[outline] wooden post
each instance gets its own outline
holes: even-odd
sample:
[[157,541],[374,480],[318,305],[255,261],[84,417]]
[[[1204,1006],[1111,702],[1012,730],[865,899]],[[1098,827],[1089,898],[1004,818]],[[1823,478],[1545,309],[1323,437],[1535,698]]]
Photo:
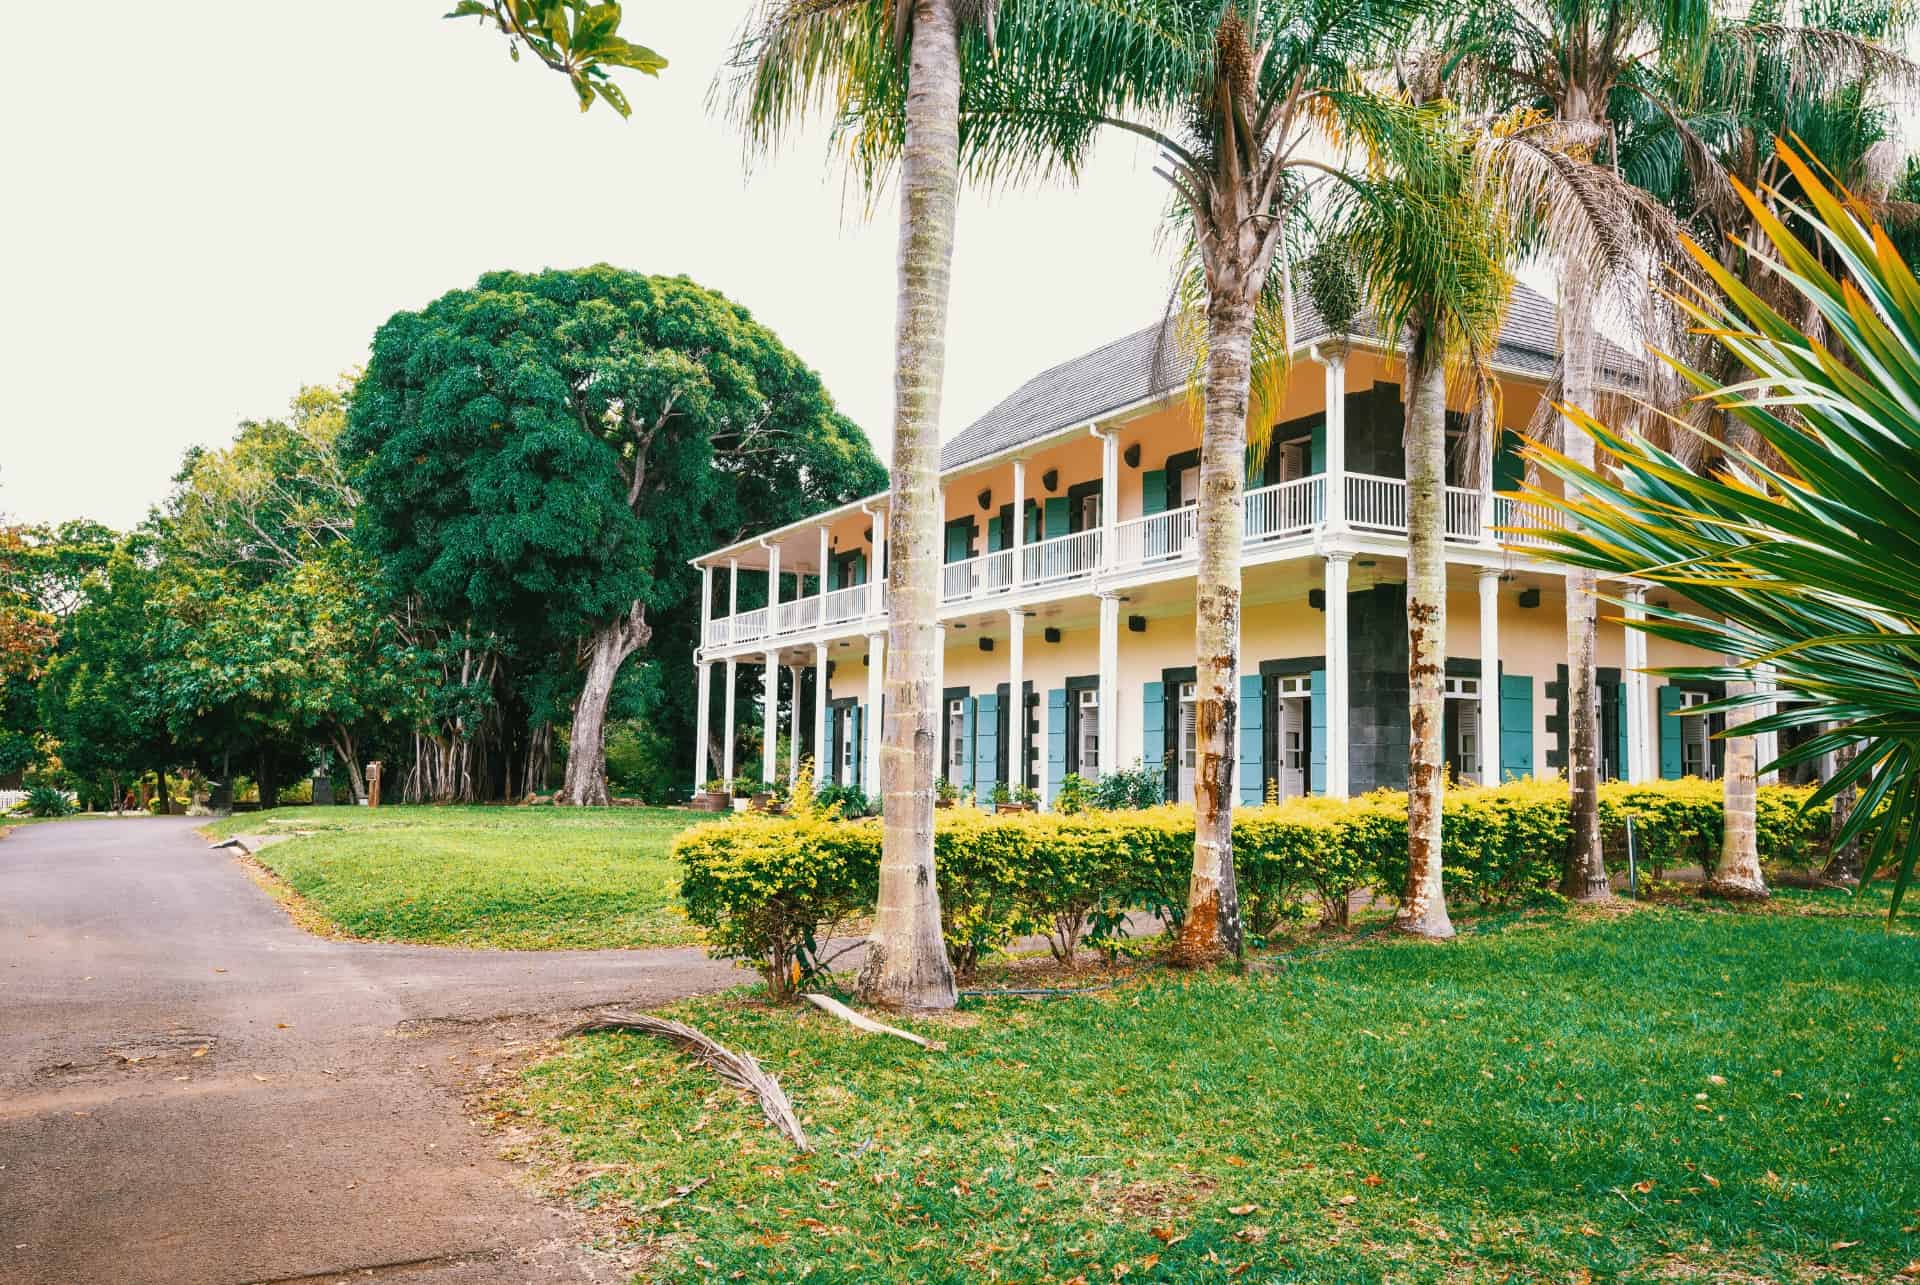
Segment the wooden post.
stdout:
[[380,806],[381,796],[382,764],[378,761],[368,763],[366,774],[368,797],[368,806],[373,809]]

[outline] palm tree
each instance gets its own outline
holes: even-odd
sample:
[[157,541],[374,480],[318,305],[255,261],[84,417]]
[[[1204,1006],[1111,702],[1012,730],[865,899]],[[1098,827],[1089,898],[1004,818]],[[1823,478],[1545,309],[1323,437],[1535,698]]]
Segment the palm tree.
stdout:
[[[1376,180],[1366,198],[1353,201],[1345,235],[1379,334],[1399,337],[1405,372],[1405,444],[1408,492],[1409,769],[1408,806],[1409,878],[1396,921],[1398,931],[1439,940],[1455,935],[1445,904],[1442,874],[1442,812],[1445,778],[1443,733],[1446,638],[1446,404],[1450,373],[1471,386],[1477,412],[1491,405],[1490,361],[1513,280],[1507,268],[1514,252],[1503,192],[1479,143],[1498,147],[1497,139],[1449,119],[1450,108],[1439,102],[1438,58],[1426,53],[1398,61],[1408,97],[1433,108],[1434,146],[1419,153],[1417,168],[1400,163]],[[1491,442],[1491,416],[1475,413],[1476,430]]]
[[[1807,33],[1779,27],[1770,11],[1758,10],[1724,20],[1701,65],[1668,63],[1655,69],[1654,94],[1624,99],[1618,115],[1620,165],[1628,178],[1660,199],[1711,248],[1718,263],[1810,335],[1824,338],[1818,311],[1796,296],[1787,282],[1769,270],[1765,257],[1746,250],[1760,232],[1732,185],[1736,180],[1751,192],[1783,192],[1790,201],[1801,198],[1774,148],[1785,138],[1816,149],[1826,169],[1889,223],[1913,224],[1915,211],[1890,197],[1898,132],[1895,95],[1913,85],[1920,70],[1888,48],[1905,16],[1887,7],[1835,5],[1822,10],[1824,44],[1838,56],[1812,61],[1798,55]],[[1738,703],[1727,715],[1729,730],[1723,780],[1725,823],[1719,865],[1707,889],[1733,898],[1758,899],[1768,896],[1758,854],[1755,806],[1760,765],[1753,742],[1732,731],[1752,712]],[[1677,448],[1685,456],[1710,443],[1733,441],[1749,451],[1766,447],[1735,419],[1713,413],[1702,420],[1707,433]],[[1695,363],[1724,383],[1738,378],[1738,362],[1728,350],[1709,348],[1696,354]],[[1810,227],[1798,226],[1793,231],[1811,254],[1822,255],[1821,243]],[[1729,682],[1729,697],[1737,701],[1756,691],[1749,677]],[[1777,217],[1785,213],[1776,200],[1761,197]]]
[[[1764,271],[1817,314],[1824,341],[1817,340],[1703,248],[1688,246],[1721,295],[1697,292],[1684,300],[1688,312],[1740,366],[1731,384],[1701,370],[1679,367],[1715,410],[1738,422],[1764,449],[1727,445],[1709,470],[1696,468],[1638,433],[1611,430],[1580,414],[1577,422],[1615,461],[1607,474],[1540,445],[1530,451],[1540,466],[1566,482],[1566,495],[1537,497],[1568,515],[1568,527],[1538,532],[1577,566],[1672,585],[1693,606],[1656,609],[1641,626],[1650,633],[1723,654],[1729,663],[1667,672],[1736,683],[1760,662],[1774,666],[1782,708],[1744,725],[1747,735],[1806,727],[1814,732],[1779,759],[1786,766],[1849,748],[1854,752],[1812,797],[1815,807],[1860,788],[1834,843],[1872,837],[1868,871],[1891,859],[1898,871],[1891,913],[1896,913],[1920,855],[1920,695],[1911,679],[1920,659],[1920,477],[1920,283],[1888,233],[1844,192],[1834,193],[1809,161],[1782,143],[1775,148],[1784,180],[1758,192],[1732,185],[1758,234],[1742,248],[1768,261]],[[1762,694],[1736,693],[1717,706],[1725,710],[1764,703]],[[1811,251],[1795,229],[1809,231],[1820,247]]]
[[[1429,136],[1421,113],[1404,102],[1367,91],[1353,70],[1379,61],[1433,0],[1023,0],[1003,6],[998,27],[999,58],[982,44],[963,49],[961,148],[966,164],[983,177],[1012,178],[1076,170],[1095,140],[1111,129],[1153,142],[1203,285],[1202,438],[1197,522],[1195,847],[1188,906],[1175,958],[1195,965],[1239,953],[1242,941],[1232,850],[1243,491],[1250,416],[1264,423],[1254,378],[1263,321],[1283,335],[1285,322],[1269,288],[1273,266],[1318,188],[1341,183],[1362,195],[1366,187],[1325,156],[1348,149],[1376,158],[1399,156],[1416,169]],[[864,121],[875,109],[857,103],[850,111]]]
[[[1448,34],[1455,61],[1455,82],[1472,102],[1540,111],[1564,158],[1553,163],[1573,189],[1590,189],[1591,214],[1614,245],[1613,270],[1595,275],[1592,258],[1576,259],[1557,252],[1560,328],[1559,406],[1589,410],[1596,408],[1602,343],[1596,323],[1600,303],[1609,295],[1663,351],[1682,350],[1679,333],[1661,333],[1673,317],[1644,283],[1668,266],[1691,272],[1669,213],[1619,180],[1614,126],[1607,115],[1637,100],[1648,110],[1680,119],[1684,115],[1663,91],[1663,67],[1699,68],[1718,54],[1744,85],[1757,74],[1760,60],[1750,57],[1756,30],[1764,31],[1778,52],[1799,70],[1880,61],[1885,52],[1846,33],[1767,20],[1745,25],[1726,18],[1717,0],[1531,0],[1524,4],[1477,6],[1462,11]],[[1596,579],[1582,568],[1568,576],[1569,775],[1572,829],[1563,892],[1575,900],[1603,900],[1611,895],[1602,858],[1598,810],[1599,752]],[[1554,427],[1575,464],[1592,466],[1592,441],[1563,413]],[[1690,164],[1700,156],[1691,139],[1682,154]],[[1663,400],[1654,386],[1648,401]]]

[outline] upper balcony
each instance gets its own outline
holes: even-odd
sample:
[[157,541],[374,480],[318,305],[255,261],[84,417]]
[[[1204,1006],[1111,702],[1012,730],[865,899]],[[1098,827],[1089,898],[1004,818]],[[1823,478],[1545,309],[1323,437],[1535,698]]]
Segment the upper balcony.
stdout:
[[[1038,376],[943,447],[941,614],[957,618],[988,604],[1015,606],[1192,575],[1197,559],[1198,429],[1176,361],[1170,377],[1160,354],[1167,337],[1152,327]],[[1318,551],[1387,554],[1406,540],[1409,503],[1398,363],[1382,345],[1357,341],[1337,348],[1302,350],[1293,364],[1260,452],[1251,458],[1243,499],[1244,562],[1249,567]],[[877,583],[886,567],[884,497],[873,497],[696,559],[708,574],[703,646],[718,651],[769,642],[813,642],[879,626],[885,615]],[[1450,414],[1445,526],[1451,557],[1486,563],[1516,556],[1498,529],[1541,524],[1542,514],[1519,510],[1504,491],[1517,482],[1517,464],[1505,439],[1499,451],[1466,431],[1464,416]],[[1498,362],[1506,422],[1526,423],[1553,368],[1551,304],[1518,296]],[[711,572],[734,573],[722,583]]]

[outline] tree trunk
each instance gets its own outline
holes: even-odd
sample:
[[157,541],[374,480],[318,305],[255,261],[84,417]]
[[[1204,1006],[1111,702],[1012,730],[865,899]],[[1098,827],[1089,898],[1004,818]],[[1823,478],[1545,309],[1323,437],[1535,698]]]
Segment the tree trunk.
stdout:
[[[1757,777],[1756,745],[1752,736],[1737,733],[1735,729],[1754,720],[1754,709],[1741,707],[1727,712],[1723,780],[1723,835],[1717,868],[1702,890],[1705,894],[1732,900],[1766,900],[1769,895],[1757,852],[1756,811]],[[1749,694],[1755,689],[1752,682],[1728,683],[1729,697]]]
[[161,815],[173,815],[173,809],[167,775],[164,768],[157,769],[158,794]]
[[264,754],[258,759],[256,781],[260,807],[263,811],[277,806],[278,782],[270,755]]
[[610,806],[610,798],[606,776],[604,734],[607,708],[620,668],[631,655],[649,640],[651,633],[642,604],[634,602],[627,613],[594,633],[589,645],[588,662],[582,690],[574,705],[565,780],[554,802],[579,806]]
[[[1570,833],[1562,890],[1571,901],[1604,902],[1612,896],[1603,858],[1598,806],[1600,755],[1600,711],[1597,678],[1597,578],[1591,570],[1576,569],[1566,576],[1567,643],[1568,769],[1570,792]],[[1596,338],[1593,319],[1595,292],[1584,268],[1569,261],[1561,275],[1560,321],[1564,402],[1571,407],[1590,412],[1594,407]],[[1562,451],[1574,462],[1591,468],[1595,459],[1593,438],[1569,419],[1564,420]]]
[[953,242],[959,186],[958,131],[960,84],[956,0],[913,0],[909,77],[902,162],[896,338],[896,401],[888,524],[889,625],[882,710],[867,713],[882,720],[879,784],[883,802],[883,842],[876,911],[857,990],[867,1003],[893,1008],[952,1009],[958,998],[943,938],[933,847],[933,776],[938,754],[936,670],[940,502],[938,455]]
[[[1841,845],[1837,840],[1851,816],[1858,799],[1859,789],[1855,786],[1842,791],[1833,798],[1831,806],[1830,857],[1824,874],[1826,878],[1850,887],[1857,887],[1862,881],[1860,842],[1857,838]],[[1854,757],[1855,751],[1851,744],[1837,749],[1833,755],[1835,772],[1845,768]]]
[[344,764],[349,784],[350,802],[357,805],[367,798],[366,784],[363,771],[358,761],[357,744],[349,730],[339,726],[334,733],[334,745]]
[[1250,388],[1253,307],[1238,289],[1210,288],[1204,414],[1197,513],[1195,736],[1195,839],[1188,907],[1174,959],[1186,967],[1204,965],[1241,952],[1243,944],[1232,843],[1232,813],[1237,753],[1243,498]]
[[[1406,346],[1407,393],[1405,439],[1407,468],[1409,545],[1407,593],[1410,699],[1407,892],[1395,919],[1398,931],[1439,940],[1455,936],[1444,899],[1442,856],[1442,808],[1444,793],[1444,680],[1446,645],[1445,475],[1445,372],[1432,329],[1418,324],[1411,329]],[[1492,673],[1491,658],[1482,657],[1483,682]]]

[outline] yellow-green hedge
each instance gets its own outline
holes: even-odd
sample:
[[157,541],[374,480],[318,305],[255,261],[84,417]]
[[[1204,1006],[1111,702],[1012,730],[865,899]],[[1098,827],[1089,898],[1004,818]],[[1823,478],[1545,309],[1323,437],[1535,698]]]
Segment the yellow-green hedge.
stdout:
[[[956,967],[966,973],[982,956],[1019,936],[1041,932],[1062,956],[1084,941],[1109,938],[1127,910],[1148,910],[1173,927],[1184,909],[1193,838],[1193,811],[1171,805],[1133,811],[988,815],[968,806],[936,812],[936,855],[946,939]],[[845,821],[813,812],[795,817],[744,815],[694,827],[672,849],[683,870],[681,895],[691,918],[706,929],[716,953],[755,960],[778,994],[817,966],[829,927],[868,910],[876,899],[880,833],[878,820]],[[1309,798],[1235,812],[1236,871],[1246,927],[1255,938],[1272,936],[1288,919],[1314,911],[1342,916],[1349,892],[1363,886],[1389,898],[1401,895],[1406,877],[1405,795],[1384,791],[1345,801]],[[1450,901],[1504,906],[1553,895],[1570,829],[1565,782],[1524,780],[1493,788],[1450,789],[1442,816],[1445,878]],[[1640,861],[1653,872],[1714,859],[1721,834],[1721,797],[1717,783],[1688,781],[1602,786],[1601,807],[1610,863],[1625,864],[1624,825],[1632,816]],[[1758,830],[1765,861],[1807,865],[1817,854],[1822,819],[1797,812],[1809,790],[1771,787],[1760,791]]]

